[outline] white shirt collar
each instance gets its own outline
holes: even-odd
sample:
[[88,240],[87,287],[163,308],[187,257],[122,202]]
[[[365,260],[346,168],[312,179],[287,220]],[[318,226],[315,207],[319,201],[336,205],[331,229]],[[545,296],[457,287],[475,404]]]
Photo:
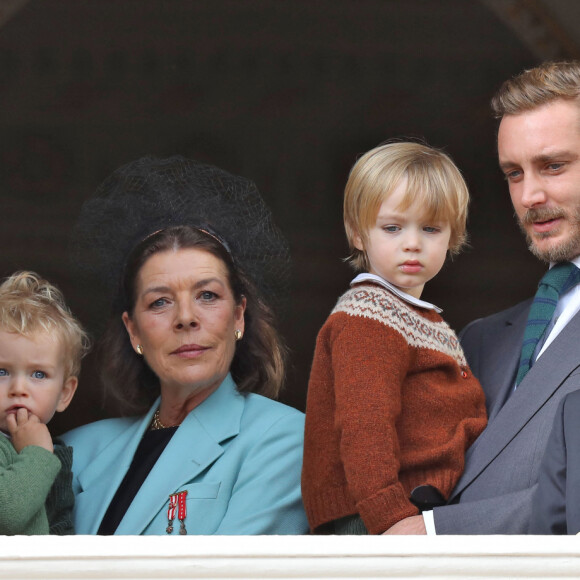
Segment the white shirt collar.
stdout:
[[442,309],[432,304],[414,297],[400,290],[381,277],[370,273],[361,273],[352,280],[350,284],[352,286],[361,282],[370,281],[378,284],[384,287],[403,300],[412,305],[415,306],[426,309],[433,310],[438,313],[442,313]]
[[[580,256],[578,256],[573,259],[569,261],[573,263],[580,269]],[[555,262],[551,262],[549,268],[550,266],[550,270],[556,264]]]

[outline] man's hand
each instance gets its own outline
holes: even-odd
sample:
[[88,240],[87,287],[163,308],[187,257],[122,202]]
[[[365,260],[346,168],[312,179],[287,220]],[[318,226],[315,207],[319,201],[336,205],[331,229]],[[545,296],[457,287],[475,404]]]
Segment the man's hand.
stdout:
[[426,535],[426,530],[423,517],[421,514],[416,516],[411,516],[399,521],[386,531],[382,535]]
[[8,430],[12,438],[12,443],[18,454],[25,446],[34,445],[42,447],[50,452],[54,451],[51,435],[46,425],[42,423],[36,415],[29,413],[27,409],[23,408],[19,408],[15,414],[9,414],[6,419]]

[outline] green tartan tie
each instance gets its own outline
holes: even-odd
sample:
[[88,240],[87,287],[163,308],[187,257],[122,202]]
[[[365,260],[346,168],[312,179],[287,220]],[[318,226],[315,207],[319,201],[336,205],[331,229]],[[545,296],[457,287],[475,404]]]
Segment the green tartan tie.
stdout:
[[529,313],[524,335],[520,363],[516,380],[516,387],[520,383],[533,364],[533,356],[537,346],[552,318],[560,295],[564,293],[580,282],[580,269],[570,262],[563,262],[555,265],[544,275],[540,282]]

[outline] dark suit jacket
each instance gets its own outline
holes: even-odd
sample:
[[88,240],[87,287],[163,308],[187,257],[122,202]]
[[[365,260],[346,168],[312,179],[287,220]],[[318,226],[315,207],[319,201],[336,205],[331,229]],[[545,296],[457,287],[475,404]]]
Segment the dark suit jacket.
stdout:
[[577,534],[580,530],[580,392],[575,392],[565,397],[557,412],[553,429],[550,436],[542,464],[537,491],[534,496],[530,532],[536,534]]
[[489,419],[487,428],[467,452],[465,470],[450,498],[450,504],[434,510],[435,527],[438,534],[528,534],[533,494],[537,485],[540,466],[558,404],[567,393],[580,388],[580,313],[573,318],[535,363],[514,393],[513,389],[528,312],[531,304],[530,300],[505,311],[470,323],[460,335],[467,359],[475,375],[479,378],[486,394]]

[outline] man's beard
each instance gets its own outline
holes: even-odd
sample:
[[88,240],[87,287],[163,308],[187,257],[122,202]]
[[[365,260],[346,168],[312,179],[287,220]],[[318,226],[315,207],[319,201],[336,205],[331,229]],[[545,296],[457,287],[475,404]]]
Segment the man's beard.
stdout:
[[[538,258],[547,262],[559,262],[568,261],[580,255],[580,206],[578,206],[571,215],[561,208],[529,208],[519,222],[520,227],[526,237],[529,250]],[[544,250],[539,249],[535,244],[533,240],[541,240],[558,235],[559,229],[555,231],[535,233],[531,234],[525,228],[526,225],[531,225],[535,222],[542,222],[560,218],[564,220],[570,225],[570,236],[558,244]]]

